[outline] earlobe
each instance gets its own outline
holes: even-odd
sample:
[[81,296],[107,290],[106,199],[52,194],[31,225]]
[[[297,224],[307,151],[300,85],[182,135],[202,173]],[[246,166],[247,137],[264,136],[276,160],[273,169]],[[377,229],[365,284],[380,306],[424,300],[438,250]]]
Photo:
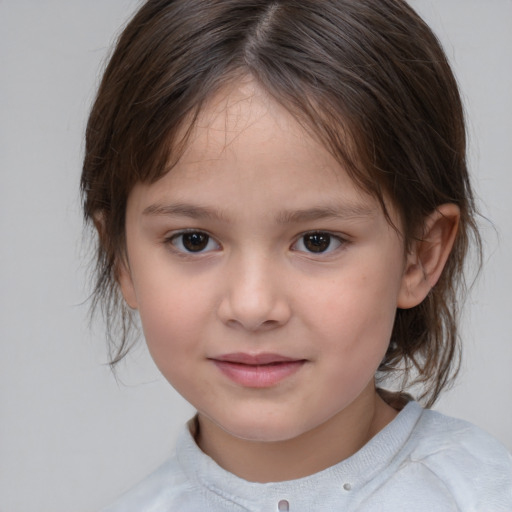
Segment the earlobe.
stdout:
[[132,309],[137,309],[138,307],[135,290],[132,277],[127,263],[123,261],[118,264],[116,269],[117,279],[119,285],[124,299],[128,306]]
[[407,256],[401,287],[398,299],[397,307],[403,309],[411,308],[421,303],[438,281],[454,244],[458,228],[460,216],[460,211],[458,205],[448,203],[440,206],[425,220],[423,234],[420,239],[414,241]]
[[[125,301],[130,308],[137,309],[137,304],[135,292],[131,275],[127,261],[121,260],[118,258],[115,264],[114,273],[115,271],[115,278],[120,288]],[[97,231],[99,239],[99,243],[105,248],[105,242],[106,238],[105,231],[105,221],[101,212],[99,212],[94,215],[93,219],[94,225]]]

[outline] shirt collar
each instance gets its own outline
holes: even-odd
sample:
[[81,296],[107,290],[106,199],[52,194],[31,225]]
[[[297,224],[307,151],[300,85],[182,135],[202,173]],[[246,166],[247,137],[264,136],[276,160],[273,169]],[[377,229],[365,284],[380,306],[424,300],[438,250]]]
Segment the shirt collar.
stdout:
[[290,503],[290,511],[302,507],[304,503],[316,504],[319,508],[350,501],[359,490],[377,480],[374,476],[384,472],[394,472],[403,459],[399,456],[411,434],[423,411],[417,402],[409,402],[395,419],[352,456],[322,471],[301,479],[280,482],[260,483],[246,481],[223,469],[198,447],[191,432],[195,426],[193,419],[182,432],[179,439],[176,453],[178,462],[190,481],[214,494],[220,499],[225,499],[248,510],[279,510],[277,503],[283,502],[282,510],[286,510],[286,502]]

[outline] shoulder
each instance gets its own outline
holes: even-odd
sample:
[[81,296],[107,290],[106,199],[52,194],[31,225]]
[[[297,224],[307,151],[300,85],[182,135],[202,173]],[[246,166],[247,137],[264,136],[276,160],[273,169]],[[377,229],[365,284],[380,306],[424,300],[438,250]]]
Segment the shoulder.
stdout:
[[431,410],[424,410],[411,436],[411,440],[414,444],[414,454],[423,460],[428,459],[435,460],[440,457],[446,458],[450,455],[453,459],[453,464],[458,461],[471,462],[477,462],[479,467],[493,467],[510,470],[512,466],[512,457],[503,445],[488,433],[466,421],[450,417]]
[[[375,439],[380,450],[391,452],[391,458],[380,472],[368,482],[367,489],[362,493],[360,511],[392,510],[396,512],[422,511],[437,512],[512,512],[512,458],[503,445],[491,436],[470,423],[449,417],[430,410],[424,410],[417,402],[410,402],[394,420]],[[395,438],[400,442],[393,444]]]
[[167,512],[171,511],[190,512],[209,509],[207,492],[195,476],[205,456],[196,445],[190,431],[193,422],[189,422],[182,430],[177,440],[175,454],[156,470],[134,487],[124,494],[110,506],[101,510],[101,512]]
[[512,511],[512,457],[502,444],[490,435],[470,423],[449,417],[431,410],[424,410],[410,438],[408,459],[410,464],[419,465],[443,486],[462,510]]
[[190,488],[190,484],[177,462],[174,456],[134,487],[124,494],[114,503],[100,512],[162,512],[168,511],[170,503],[179,507],[180,502],[186,503],[187,497],[194,491]]

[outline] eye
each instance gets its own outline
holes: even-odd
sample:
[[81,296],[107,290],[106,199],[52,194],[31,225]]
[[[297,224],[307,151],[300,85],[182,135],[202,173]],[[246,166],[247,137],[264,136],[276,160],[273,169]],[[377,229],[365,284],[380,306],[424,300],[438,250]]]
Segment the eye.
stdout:
[[177,251],[185,253],[202,253],[216,250],[220,247],[218,243],[206,233],[201,231],[187,231],[172,235],[169,239],[169,241]]
[[295,250],[311,253],[329,253],[339,248],[342,244],[342,239],[327,232],[317,232],[311,232],[303,234],[292,247]]

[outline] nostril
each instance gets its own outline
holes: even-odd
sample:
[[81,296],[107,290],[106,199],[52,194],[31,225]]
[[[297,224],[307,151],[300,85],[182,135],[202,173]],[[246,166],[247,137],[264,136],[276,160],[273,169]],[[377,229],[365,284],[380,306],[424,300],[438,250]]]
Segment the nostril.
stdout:
[[263,328],[271,328],[275,327],[279,325],[279,321],[270,319],[263,322],[262,322],[260,327]]
[[253,319],[239,316],[238,318],[233,318],[226,321],[225,322],[229,327],[234,328],[242,329],[250,331],[258,331],[263,332],[272,330],[281,326],[281,321],[272,319],[261,321],[258,319]]

